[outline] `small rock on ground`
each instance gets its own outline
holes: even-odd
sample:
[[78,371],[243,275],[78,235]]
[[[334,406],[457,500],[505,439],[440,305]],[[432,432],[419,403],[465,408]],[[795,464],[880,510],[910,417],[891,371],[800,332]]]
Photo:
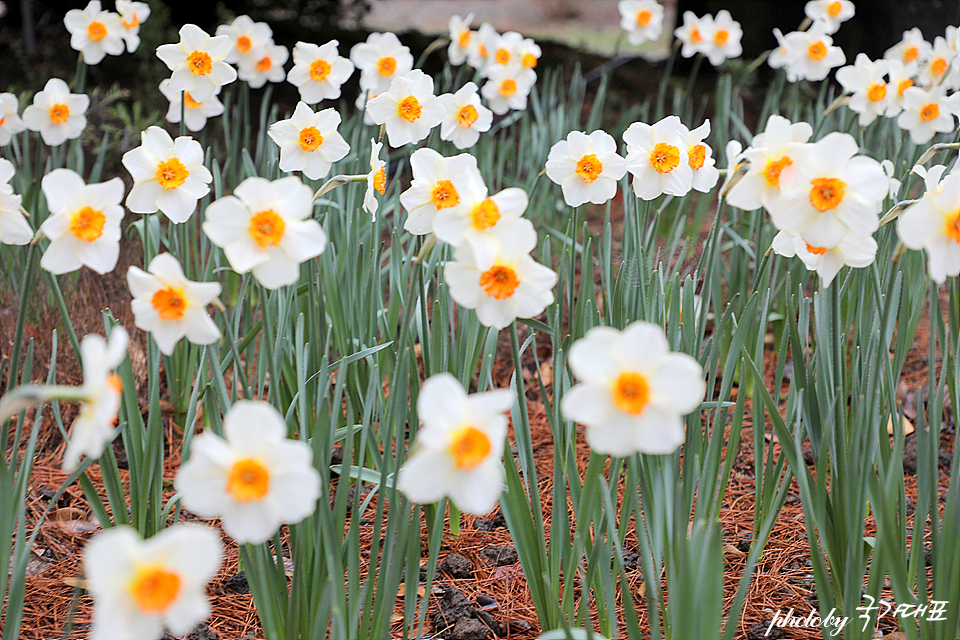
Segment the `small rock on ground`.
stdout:
[[462,555],[457,553],[451,553],[439,564],[438,569],[454,578],[472,578],[474,575],[474,565],[469,559]]
[[495,566],[503,566],[515,564],[519,561],[518,555],[514,547],[509,545],[491,545],[482,550],[481,554],[486,562]]

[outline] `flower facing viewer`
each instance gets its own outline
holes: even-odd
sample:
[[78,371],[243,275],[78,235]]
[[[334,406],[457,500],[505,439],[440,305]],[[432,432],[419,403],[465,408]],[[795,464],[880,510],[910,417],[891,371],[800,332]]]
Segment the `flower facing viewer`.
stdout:
[[333,162],[340,160],[349,153],[349,146],[337,130],[341,122],[341,118],[338,112],[330,108],[315,113],[305,102],[299,102],[291,118],[277,122],[270,126],[268,133],[271,138],[280,148],[280,169],[286,172],[301,171],[309,178],[315,180],[325,177],[329,172]]
[[143,2],[127,0],[117,0],[116,7],[121,19],[121,35],[126,45],[127,51],[131,53],[135,52],[139,46],[140,42],[139,32],[141,24],[148,18],[151,12],[149,5]]
[[514,394],[507,390],[467,395],[458,381],[447,372],[433,376],[424,382],[418,398],[418,411],[422,424],[411,452],[398,474],[397,487],[408,499],[418,503],[433,503],[447,495],[462,512],[481,516],[493,509],[502,491],[504,472],[501,460],[508,423],[504,414],[513,402]]
[[453,142],[458,149],[466,149],[474,146],[479,139],[481,133],[490,130],[493,118],[493,112],[481,104],[480,97],[477,92],[477,85],[472,82],[468,82],[454,94],[444,94],[438,97],[445,114],[441,124],[441,139]]
[[620,0],[618,7],[621,17],[620,27],[626,31],[631,45],[638,46],[648,41],[656,41],[661,36],[663,29],[663,19],[664,13],[663,6],[655,0]]
[[616,141],[607,133],[601,130],[597,130],[588,135],[578,131],[570,132],[566,139],[555,143],[549,152],[546,164],[546,174],[554,182],[561,186],[565,202],[573,208],[586,203],[602,204],[615,197],[618,181],[627,173],[624,159],[618,155]]
[[313,513],[320,490],[320,476],[312,464],[312,452],[309,444],[286,438],[287,427],[280,413],[268,403],[240,400],[230,408],[223,420],[224,439],[208,431],[197,436],[193,443],[190,459],[180,468],[175,481],[176,489],[181,493],[184,507],[204,517],[220,517],[225,532],[239,543],[259,544],[269,539],[283,523],[297,523]]
[[405,75],[395,77],[387,91],[367,101],[366,110],[374,123],[385,125],[389,145],[394,148],[418,142],[426,137],[431,129],[440,124],[444,115],[444,108],[434,93],[434,84],[432,78],[419,70],[413,70]]
[[258,177],[248,178],[234,189],[234,194],[220,198],[207,207],[203,231],[213,243],[222,248],[232,268],[239,274],[251,271],[264,288],[273,289],[295,283],[300,275],[300,263],[321,254],[326,247],[327,236],[317,221],[309,219],[313,209],[313,192],[296,177],[290,176],[272,182]]
[[311,43],[297,42],[293,51],[294,66],[287,76],[287,81],[298,88],[302,101],[313,105],[325,99],[338,99],[341,94],[341,85],[353,74],[354,66],[350,61],[338,54],[338,41],[333,40],[321,46]]
[[152,126],[141,133],[141,146],[125,153],[122,159],[123,166],[132,174],[134,185],[126,200],[126,205],[132,212],[145,214],[161,211],[174,223],[184,223],[195,211],[198,200],[209,193],[209,185],[212,180],[212,173],[203,165],[204,155],[201,145],[191,137],[183,136],[173,140],[169,134],[160,127]]
[[84,114],[89,105],[89,96],[71,93],[66,82],[57,78],[51,78],[40,92],[34,96],[33,104],[27,107],[24,111],[22,119],[27,128],[33,131],[39,131],[45,144],[52,146],[58,146],[67,140],[79,137],[86,126],[87,121]]
[[71,35],[71,48],[81,52],[84,63],[90,65],[97,65],[107,54],[118,55],[124,51],[121,20],[119,15],[101,9],[100,0],[91,0],[83,10],[71,9],[65,14],[64,23]]
[[124,185],[119,177],[103,183],[86,185],[81,177],[72,170],[63,168],[54,170],[42,178],[41,187],[46,198],[50,215],[40,226],[40,231],[52,241],[41,258],[41,267],[55,274],[69,273],[86,265],[98,273],[103,274],[113,270],[119,257],[120,223],[124,213],[120,203],[123,197]]
[[931,279],[941,285],[950,276],[960,275],[960,174],[948,174],[937,184],[937,180],[945,169],[936,167],[926,174],[927,194],[904,211],[897,221],[898,234],[905,245],[910,249],[926,251],[928,272]]
[[180,42],[176,44],[164,44],[157,48],[157,55],[172,72],[170,87],[173,91],[188,91],[194,100],[203,102],[209,99],[218,92],[220,87],[236,80],[238,72],[224,60],[231,49],[232,44],[228,36],[211,36],[195,25],[186,23],[180,30]]
[[587,442],[595,452],[620,457],[641,453],[652,454],[669,454],[676,450],[686,438],[682,416],[695,411],[703,399],[706,387],[701,365],[688,354],[670,352],[663,329],[657,325],[638,321],[619,331],[610,327],[595,327],[570,347],[569,365],[580,382],[562,397],[561,409],[565,417],[585,425]]
[[128,267],[127,280],[133,299],[131,305],[137,327],[150,332],[162,353],[169,356],[177,342],[185,336],[192,343],[202,345],[211,344],[221,337],[220,330],[206,312],[206,308],[221,292],[221,285],[215,282],[207,283],[194,282],[186,279],[178,261],[170,253],[161,253],[152,260],[146,272],[134,266]]
[[159,640],[164,634],[164,625],[177,636],[186,634],[210,614],[210,605],[204,594],[205,586],[216,574],[222,562],[223,550],[218,533],[205,527],[177,524],[144,541],[135,530],[127,526],[120,526],[101,532],[87,543],[84,554],[84,568],[89,590],[95,601],[91,640]]

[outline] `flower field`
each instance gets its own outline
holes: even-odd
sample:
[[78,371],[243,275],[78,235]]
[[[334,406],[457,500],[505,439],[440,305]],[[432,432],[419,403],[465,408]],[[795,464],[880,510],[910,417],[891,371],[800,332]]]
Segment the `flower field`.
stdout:
[[[736,14],[685,15],[671,35],[657,0],[621,0],[621,55],[588,72],[552,68],[535,40],[455,15],[446,36],[415,52],[392,33],[373,33],[358,43],[285,41],[270,25],[241,14],[211,31],[186,23],[171,41],[145,49],[151,21],[170,20],[155,3],[94,1],[66,12],[61,29],[78,55],[75,75],[0,96],[0,567],[0,638],[255,638],[638,639],[878,637],[955,640],[960,634],[960,467],[953,458],[960,373],[960,138],[960,27],[948,26],[933,36],[912,28],[879,59],[834,45],[833,36],[861,10],[848,0],[811,0],[795,32],[771,32],[768,52],[745,61]],[[94,87],[95,66],[144,52],[165,75],[146,79],[151,97],[125,115],[126,138],[92,115],[125,89]],[[625,63],[657,77],[657,92],[624,96],[616,86]],[[635,49],[659,38],[671,39],[670,57],[654,69]],[[692,57],[686,78],[673,71]]]

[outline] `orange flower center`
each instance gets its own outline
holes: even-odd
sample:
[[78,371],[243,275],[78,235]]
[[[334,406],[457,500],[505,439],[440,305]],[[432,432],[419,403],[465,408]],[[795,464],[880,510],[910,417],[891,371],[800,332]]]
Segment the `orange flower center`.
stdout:
[[575,171],[576,174],[588,184],[593,183],[600,175],[602,171],[602,164],[594,153],[582,157],[578,162]]
[[471,426],[465,426],[453,431],[451,443],[448,450],[458,468],[465,471],[475,468],[487,458],[492,450],[492,446],[489,437],[483,432]]
[[826,253],[828,249],[824,247],[819,247],[810,245],[809,243],[805,243],[807,251],[812,254],[817,255],[822,255]]
[[271,69],[273,63],[269,56],[266,56],[256,63],[257,68],[261,73],[265,73]]
[[163,613],[177,600],[181,589],[181,579],[179,575],[162,566],[146,566],[138,569],[134,578],[128,588],[134,602],[143,614],[154,615]]
[[940,76],[945,72],[948,65],[946,60],[943,58],[938,58],[933,60],[930,67],[931,73],[935,76]]
[[812,43],[808,48],[808,54],[811,59],[818,61],[824,58],[827,54],[827,49],[824,43],[820,41]]
[[644,410],[650,399],[650,389],[649,384],[645,376],[639,373],[631,372],[624,372],[619,375],[613,384],[613,403],[621,411],[638,417]]
[[270,472],[259,461],[251,458],[236,460],[229,471],[226,490],[237,502],[246,503],[261,500],[268,493],[270,481]]
[[194,109],[201,107],[201,103],[193,99],[189,92],[184,92],[184,101],[187,108]]
[[924,106],[920,111],[920,118],[924,121],[929,121],[934,119],[939,116],[939,107],[937,103],[931,103]]
[[441,210],[453,207],[459,204],[460,201],[459,196],[453,184],[450,180],[439,180],[432,189],[430,202],[437,210]]
[[698,29],[697,28],[693,28],[690,33],[690,38],[692,43],[700,43],[703,39]]
[[102,211],[94,209],[89,206],[85,206],[75,212],[72,216],[69,230],[77,239],[88,242],[92,242],[101,237],[105,224],[105,216]]
[[915,60],[918,56],[919,52],[918,47],[914,46],[909,46],[911,47],[906,48],[903,54],[903,58],[905,62],[911,62]]
[[908,88],[912,87],[914,83],[912,79],[905,79],[898,82],[897,90],[900,97],[902,97],[905,90]]
[[943,233],[957,244],[960,244],[960,210],[957,210],[956,212],[946,217]]
[[523,55],[522,60],[522,65],[527,68],[536,68],[538,61],[536,56],[530,53],[528,53]]
[[471,36],[471,32],[469,29],[465,29],[460,32],[458,39],[459,46],[465,50],[469,45],[470,40]]
[[836,17],[840,14],[842,9],[842,5],[840,1],[834,1],[828,5],[827,12],[832,17]]
[[472,223],[474,228],[480,231],[487,229],[495,225],[501,217],[499,210],[495,202],[491,198],[487,198],[473,208],[472,215]]
[[317,60],[310,64],[309,73],[311,80],[319,82],[325,80],[332,70],[331,66],[326,60]]
[[488,56],[488,52],[484,44],[481,43],[479,50],[479,56],[483,58],[487,58]]
[[679,166],[680,160],[679,149],[675,146],[664,143],[657,143],[650,155],[650,164],[661,175],[670,172]]
[[195,75],[208,75],[212,70],[212,59],[206,52],[197,50],[187,56],[187,65],[191,73]]
[[721,46],[725,45],[729,38],[729,32],[724,29],[718,29],[714,36],[714,41],[716,45]]
[[695,171],[700,169],[704,165],[706,154],[706,147],[702,144],[697,144],[690,149],[688,153],[689,159],[689,166]]
[[241,53],[245,54],[245,53],[249,52],[252,47],[252,43],[250,37],[243,35],[238,37],[236,42],[237,50]]
[[515,292],[520,283],[519,279],[514,269],[504,265],[496,265],[481,275],[479,283],[488,296],[500,300],[511,297]]
[[180,187],[185,181],[190,173],[178,158],[172,158],[168,160],[159,162],[157,168],[155,178],[160,185],[165,190],[171,190]]
[[320,132],[317,128],[311,126],[301,130],[299,137],[299,144],[302,150],[306,152],[314,152],[323,142],[323,138]]
[[420,118],[422,112],[422,108],[418,100],[412,96],[407,96],[398,102],[397,112],[399,116],[411,123]]
[[285,222],[273,209],[260,212],[254,215],[251,220],[248,230],[250,235],[261,249],[271,246],[277,246],[283,238],[285,230]]
[[505,48],[501,48],[496,51],[495,56],[495,61],[499,64],[505,65],[509,62],[511,57],[509,52]]
[[477,119],[478,117],[478,113],[476,109],[473,105],[466,105],[459,108],[457,115],[457,120],[460,126],[464,128],[470,128]]
[[381,76],[390,76],[396,71],[396,60],[391,57],[385,57],[378,60],[377,68]]
[[70,112],[69,108],[66,104],[58,103],[52,106],[49,110],[49,116],[51,121],[55,124],[63,124],[68,120]]
[[639,27],[646,27],[650,22],[652,18],[652,13],[648,10],[642,10],[638,12],[636,21]]
[[842,202],[847,184],[836,178],[817,178],[811,181],[812,186],[809,197],[810,202],[812,206],[822,213],[835,208]]
[[885,83],[877,83],[870,86],[867,93],[869,99],[873,102],[880,102],[886,97],[887,87]]
[[500,92],[502,96],[507,97],[511,96],[517,91],[517,87],[516,82],[512,79],[505,79],[501,84],[500,88]]
[[373,185],[376,190],[382,195],[385,193],[386,171],[385,165],[379,169],[374,176]]
[[98,21],[91,21],[87,28],[89,38],[93,41],[101,41],[107,34],[107,30],[104,24]]
[[137,14],[134,12],[129,20],[124,20],[123,25],[128,29],[132,29],[138,27],[140,24],[140,22]]
[[169,321],[180,320],[184,316],[188,303],[183,294],[183,290],[169,286],[165,289],[160,289],[152,296],[151,303],[161,319]]
[[783,156],[778,159],[769,161],[763,173],[767,186],[772,187],[779,188],[779,178],[781,173],[784,168],[792,164],[792,160],[788,156]]

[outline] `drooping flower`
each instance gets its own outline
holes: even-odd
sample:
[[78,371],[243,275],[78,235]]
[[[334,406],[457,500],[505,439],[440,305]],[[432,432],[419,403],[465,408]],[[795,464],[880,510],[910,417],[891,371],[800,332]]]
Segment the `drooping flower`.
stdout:
[[819,247],[810,245],[799,235],[782,231],[773,239],[772,248],[778,254],[787,257],[798,256],[808,269],[817,272],[824,288],[829,286],[841,268],[845,265],[857,268],[867,267],[874,262],[877,250],[877,244],[873,237],[847,233],[835,247]]
[[846,91],[852,94],[848,105],[850,109],[859,114],[859,125],[866,126],[873,122],[878,116],[886,115],[891,105],[896,105],[896,89],[889,87],[884,77],[888,70],[889,62],[885,60],[871,61],[864,53],[858,53],[854,66],[846,66],[837,71],[836,78]]
[[361,94],[368,91],[374,94],[381,94],[387,91],[395,78],[407,75],[413,70],[413,58],[408,47],[404,46],[393,32],[372,33],[365,42],[359,43],[351,48],[350,61],[361,71],[360,82]]
[[682,416],[695,411],[703,400],[706,387],[701,365],[688,354],[670,352],[663,329],[658,325],[637,321],[620,331],[609,326],[595,327],[571,346],[568,364],[580,382],[566,392],[561,401],[561,410],[566,418],[586,425],[586,440],[595,452],[620,457],[641,453],[662,455],[672,453],[685,441],[685,429]]
[[174,223],[182,223],[189,219],[195,210],[199,199],[208,194],[212,175],[204,165],[204,154],[200,143],[188,136],[178,137],[175,141],[163,128],[152,126],[141,133],[141,146],[125,153],[121,161],[133,178],[134,184],[126,200],[126,205],[132,212],[145,214],[161,211]]
[[913,250],[925,250],[927,255],[927,267],[930,278],[941,285],[948,276],[960,275],[960,174],[951,173],[939,180],[945,168],[941,167],[935,172],[936,167],[926,174],[927,194],[917,202],[906,209],[897,220],[897,231],[904,245]]
[[625,161],[627,170],[634,176],[633,187],[635,194],[642,199],[651,200],[663,194],[679,196],[687,194],[692,187],[693,171],[688,153],[689,132],[677,116],[669,116],[651,126],[641,122],[632,123],[622,136],[628,152]]
[[22,196],[14,193],[13,187],[7,183],[15,174],[14,164],[7,160],[0,157],[0,243],[15,245],[24,245],[30,242],[33,237],[33,231],[21,211]]
[[164,625],[177,637],[186,634],[210,614],[210,604],[204,594],[205,585],[215,576],[222,562],[223,550],[219,535],[210,528],[177,523],[145,541],[129,526],[119,526],[99,533],[87,543],[84,554],[84,570],[89,590],[95,601],[92,630],[89,640],[159,640],[164,634]]
[[783,170],[793,164],[796,151],[812,137],[812,127],[806,122],[793,123],[779,115],[774,114],[769,117],[764,132],[755,136],[750,147],[743,152],[743,157],[749,164],[749,169],[742,179],[731,187],[727,195],[728,203],[743,210],[754,210],[764,206],[769,212],[774,209],[780,193],[780,177]]
[[223,419],[224,438],[206,431],[194,439],[189,460],[180,467],[174,485],[181,494],[184,507],[204,517],[220,517],[224,531],[240,544],[260,544],[269,539],[283,523],[298,523],[313,513],[320,490],[320,477],[312,462],[312,450],[306,442],[287,439],[287,426],[281,414],[272,406],[264,402],[240,400],[230,408]]
[[120,34],[126,45],[127,51],[131,53],[135,52],[139,46],[140,42],[139,32],[141,24],[149,17],[151,12],[150,7],[146,3],[128,0],[116,0],[116,7],[121,19],[121,30]]
[[806,16],[811,20],[825,24],[825,33],[832,34],[836,32],[842,23],[852,18],[855,12],[854,4],[849,0],[810,0],[804,7]]
[[418,411],[422,424],[408,458],[398,474],[397,487],[408,499],[418,503],[433,503],[447,495],[462,512],[481,516],[494,508],[502,491],[505,473],[501,462],[507,427],[506,412],[514,400],[514,392],[503,390],[467,395],[458,381],[448,373],[440,373],[424,381],[418,399]]
[[466,149],[474,146],[479,139],[480,133],[488,131],[492,125],[493,114],[491,110],[483,106],[477,91],[477,85],[472,82],[468,82],[454,94],[444,94],[438,97],[445,114],[440,124],[441,128],[440,135],[441,139],[453,142],[458,149]]
[[[221,115],[224,111],[224,106],[215,94],[203,102],[197,102],[189,92],[185,92],[183,112],[186,128],[192,132],[201,131],[209,118]],[[172,90],[170,86],[170,78],[162,80],[159,87],[164,96],[171,102],[165,119],[170,123],[179,124],[181,117],[181,92]]]
[[884,54],[884,59],[899,61],[904,64],[916,63],[927,58],[930,54],[932,50],[932,45],[924,39],[923,35],[919,28],[914,28],[903,32],[901,41],[887,50]]
[[186,24],[178,31],[181,39],[178,44],[165,44],[157,47],[157,55],[173,73],[169,85],[172,91],[185,91],[190,93],[193,99],[199,102],[207,101],[218,92],[219,88],[237,79],[237,71],[224,60],[232,45],[229,37],[221,35],[212,37],[196,25]]
[[86,185],[81,177],[72,170],[60,168],[42,177],[41,188],[46,198],[50,215],[38,229],[51,241],[41,259],[41,267],[55,274],[69,273],[86,265],[98,273],[103,274],[113,270],[116,265],[119,254],[120,225],[123,215],[123,209],[120,203],[123,198],[124,186],[121,178],[114,178],[108,182]]
[[252,88],[257,89],[262,87],[268,81],[275,83],[283,82],[286,77],[284,66],[288,59],[289,53],[286,47],[274,44],[271,39],[267,44],[252,51],[249,58],[242,60],[239,64],[238,77],[247,83]]
[[618,182],[625,174],[627,169],[624,159],[618,155],[616,141],[606,131],[598,130],[588,135],[578,131],[570,132],[566,139],[555,143],[549,152],[546,164],[546,174],[555,183],[561,186],[565,202],[573,208],[586,203],[603,204],[615,196]]
[[443,210],[452,210],[457,213],[468,210],[475,200],[485,198],[486,188],[478,169],[476,158],[466,153],[448,158],[427,147],[416,150],[409,158],[413,176],[410,187],[400,195],[400,203],[409,213],[403,228],[416,236],[432,232],[435,214]]
[[161,352],[169,356],[177,343],[185,336],[193,344],[204,345],[216,342],[221,336],[220,330],[206,312],[206,308],[221,292],[221,285],[215,282],[205,283],[190,281],[184,275],[180,264],[170,253],[161,253],[150,262],[147,273],[135,266],[128,267],[127,280],[133,299],[131,305],[137,327],[151,333]]
[[426,137],[431,129],[439,125],[443,118],[443,108],[434,93],[433,78],[417,69],[402,76],[394,77],[388,90],[369,100],[365,108],[374,123],[385,125],[389,145],[394,148],[418,142]]
[[927,90],[916,87],[910,87],[905,90],[901,100],[903,110],[897,118],[897,123],[900,128],[909,131],[912,141],[917,144],[923,144],[930,141],[936,133],[948,133],[955,129],[955,115],[960,115],[960,93],[954,93],[947,98],[942,87],[935,86]]
[[648,41],[655,41],[659,39],[663,30],[663,6],[655,0],[619,0],[618,9],[621,15],[620,27],[627,32],[629,42],[635,46],[639,46]]
[[305,102],[299,102],[291,118],[277,122],[270,126],[268,133],[271,138],[280,148],[279,168],[284,172],[301,171],[309,178],[315,180],[325,177],[329,172],[333,162],[340,160],[349,153],[350,147],[337,130],[341,122],[340,114],[336,110],[329,108],[315,113]]
[[779,177],[780,195],[770,213],[774,224],[778,229],[801,235],[804,241],[814,247],[836,247],[848,232],[862,237],[870,235],[878,228],[878,215],[888,191],[889,182],[878,161],[858,154],[859,148],[853,137],[847,133],[832,132],[817,142],[798,149],[793,157],[793,163],[783,169]]
[[0,93],[0,146],[4,146],[10,143],[12,136],[25,130],[26,126],[20,117],[18,112],[19,106],[16,96],[11,93]]
[[729,12],[725,9],[719,11],[713,21],[712,27],[706,35],[709,39],[704,36],[703,47],[703,52],[713,66],[718,66],[728,59],[739,57],[742,53],[741,39],[743,34],[740,24],[732,18]]
[[238,64],[244,61],[255,62],[254,57],[256,52],[265,48],[272,40],[273,33],[271,28],[267,23],[254,21],[247,15],[239,15],[228,25],[219,25],[216,30],[216,36],[227,36],[230,43],[230,48],[224,59],[229,63]]
[[39,131],[45,144],[52,146],[58,146],[67,140],[79,137],[86,126],[87,121],[84,114],[89,105],[89,97],[82,94],[71,94],[67,83],[57,78],[51,78],[42,90],[34,96],[33,104],[24,109],[23,122],[27,128],[33,131]]
[[463,307],[475,310],[479,321],[486,326],[502,329],[519,317],[533,317],[543,312],[546,307],[554,302],[553,289],[558,275],[547,267],[536,262],[529,254],[536,246],[536,233],[530,220],[521,218],[510,224],[498,224],[491,232],[496,238],[499,250],[492,256],[477,255],[470,243],[463,243],[454,253],[455,261],[445,263],[444,279],[454,300]]
[[119,55],[124,51],[121,20],[119,15],[101,9],[100,0],[91,0],[83,10],[71,8],[64,17],[64,23],[71,36],[71,47],[80,52],[85,64],[96,65],[108,54]]
[[379,203],[374,193],[375,191],[383,195],[385,194],[386,181],[386,163],[379,158],[379,154],[383,145],[374,139],[371,139],[371,144],[370,171],[367,175],[367,186],[364,198],[363,206],[364,210],[371,214],[371,222],[376,221],[376,213],[379,207]]
[[302,100],[308,104],[314,104],[326,99],[338,99],[341,94],[341,85],[353,74],[354,66],[352,62],[338,54],[338,40],[333,40],[321,46],[309,43],[299,42],[295,45],[293,52],[294,67],[287,76],[287,81],[298,88]]
[[528,97],[536,78],[536,73],[530,73],[531,70],[516,64],[515,66],[497,66],[492,68],[485,83],[481,89],[481,94],[487,101],[489,107],[496,115],[503,115],[511,110],[522,110],[526,109]]
[[237,186],[233,195],[221,197],[206,208],[203,231],[214,244],[222,248],[232,268],[240,274],[250,271],[265,288],[272,289],[295,283],[300,277],[300,263],[320,255],[326,247],[327,236],[317,221],[310,219],[313,209],[313,192],[296,177],[291,176],[272,181],[257,177],[250,177]]
[[458,15],[452,15],[449,21],[448,27],[450,42],[447,50],[449,63],[454,66],[462,65],[467,59],[469,52],[472,35],[470,27],[474,14],[470,13],[465,20]]
[[715,165],[715,160],[712,155],[712,148],[703,141],[710,135],[710,121],[706,119],[701,126],[688,132],[687,146],[688,163],[692,171],[692,188],[705,194],[714,188],[719,178],[719,172]]
[[97,458],[101,456],[105,447],[112,439],[120,405],[122,385],[120,377],[112,371],[119,366],[126,356],[128,335],[122,327],[116,326],[107,340],[96,334],[86,335],[80,344],[83,375],[83,384],[81,390],[85,399],[81,403],[79,414],[73,424],[63,461],[63,469],[68,472],[76,468],[82,456]]

